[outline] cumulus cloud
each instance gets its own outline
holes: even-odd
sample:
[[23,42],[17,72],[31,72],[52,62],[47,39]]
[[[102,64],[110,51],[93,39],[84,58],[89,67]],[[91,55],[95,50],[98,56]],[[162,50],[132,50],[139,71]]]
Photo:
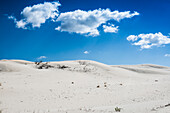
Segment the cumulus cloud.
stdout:
[[105,25],[103,25],[104,32],[115,33],[119,32],[118,31],[118,27],[120,26],[116,26],[112,24],[109,24],[109,26]]
[[166,54],[163,56],[167,57],[170,57],[170,54]]
[[38,60],[42,59],[46,59],[48,57],[44,56],[41,56],[37,58]]
[[134,16],[139,15],[139,13],[138,12],[134,12],[126,11],[120,12],[116,10],[117,11],[112,11],[109,9],[101,9],[101,8],[93,10],[86,11],[80,10],[78,8],[78,10],[62,13],[59,14],[59,12],[58,7],[62,5],[60,3],[55,1],[56,2],[46,2],[38,4],[31,6],[25,7],[21,13],[22,18],[19,20],[17,20],[14,16],[10,16],[7,18],[14,20],[14,24],[15,23],[17,28],[27,29],[31,27],[33,28],[37,27],[39,28],[44,23],[48,20],[55,22],[60,22],[61,24],[57,27],[54,29],[62,32],[63,31],[71,33],[75,33],[82,34],[86,36],[96,36],[100,35],[99,30],[98,31],[99,26],[103,25],[104,32],[117,33],[118,31],[118,26],[111,25],[106,25],[108,21],[112,20],[120,22],[123,19],[127,18],[131,18]]
[[99,34],[98,27],[102,25],[102,24],[106,24],[107,21],[112,20],[119,21],[125,18],[131,18],[136,15],[140,15],[139,14],[138,12],[130,13],[130,11],[118,12],[120,11],[112,11],[109,9],[98,9],[91,11],[90,9],[89,11],[77,10],[69,12],[61,13],[57,19],[58,22],[61,22],[61,25],[54,29],[60,31],[65,31],[71,33],[76,33],[83,34],[87,36],[98,36]]
[[153,33],[145,34],[140,34],[136,36],[135,35],[131,35],[127,37],[128,42],[129,41],[132,41],[133,43],[133,45],[140,46],[141,49],[148,49],[152,47],[152,46],[156,46],[159,47],[166,44],[170,44],[170,40],[169,36],[166,36],[164,35],[160,32],[154,34]]
[[84,51],[84,54],[89,54],[89,51]]
[[46,22],[46,20],[50,19],[51,21],[55,21],[59,14],[58,8],[60,5],[60,3],[58,2],[44,2],[43,4],[41,3],[36,5],[25,7],[21,13],[21,14],[23,17],[24,18],[18,21],[17,20],[15,17],[11,16],[7,17],[10,19],[13,19],[14,21],[15,24],[16,22],[16,27],[19,28],[27,29],[27,25],[31,25],[33,28],[36,27],[40,27],[41,25],[42,24]]
[[18,28],[27,29],[26,25],[27,23],[22,20],[18,21],[17,20],[14,16],[8,16],[8,19],[10,19],[14,20],[14,23],[16,23],[16,27]]

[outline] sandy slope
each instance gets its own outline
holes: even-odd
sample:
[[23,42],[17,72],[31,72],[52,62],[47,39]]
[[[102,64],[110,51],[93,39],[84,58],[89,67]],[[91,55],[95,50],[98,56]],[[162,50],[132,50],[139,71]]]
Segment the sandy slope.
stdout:
[[[55,62],[51,62],[48,64],[54,66],[54,68],[46,69],[37,69],[35,64],[31,62],[20,60],[0,60],[0,111],[3,113],[88,113],[112,113],[116,112],[115,107],[121,108],[121,113],[170,113],[170,92],[170,68],[156,65],[131,65],[111,66],[100,63],[93,61],[71,61]],[[62,66],[63,65],[67,66],[70,68],[58,69],[58,65]]]

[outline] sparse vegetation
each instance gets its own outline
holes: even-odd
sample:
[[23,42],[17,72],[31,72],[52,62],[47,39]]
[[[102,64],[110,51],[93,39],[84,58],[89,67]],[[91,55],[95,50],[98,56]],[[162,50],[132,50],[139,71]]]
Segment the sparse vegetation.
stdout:
[[37,62],[35,62],[37,68],[39,69],[43,69],[54,68],[54,66],[49,65],[48,62],[44,63],[41,61]]
[[2,86],[1,82],[0,85],[1,86]]
[[116,112],[120,112],[121,110],[121,108],[117,107],[115,109]]
[[71,68],[69,66],[63,65],[58,65],[57,68],[62,69],[67,68]]
[[[47,63],[49,62],[44,63],[41,61],[37,62],[35,62],[37,70],[38,69],[43,69],[54,68],[56,67],[49,64]],[[58,64],[56,68],[60,69],[69,68],[71,67],[64,65],[60,65]]]
[[81,65],[85,65],[88,64],[84,61],[79,61],[77,62]]
[[42,63],[42,61],[35,61],[35,64],[38,65]]

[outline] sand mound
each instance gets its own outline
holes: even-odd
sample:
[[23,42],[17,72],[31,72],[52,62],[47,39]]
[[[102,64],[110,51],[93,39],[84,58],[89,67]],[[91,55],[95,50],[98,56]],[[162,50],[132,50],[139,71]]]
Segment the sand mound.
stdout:
[[16,63],[14,66],[12,62],[11,63],[1,62],[0,63],[0,72],[10,72],[19,71],[20,69],[16,67]]
[[70,61],[54,62],[50,62],[49,65],[54,66],[54,69],[57,69],[55,68],[60,69],[57,67],[63,67],[61,66],[67,67],[62,69],[65,70],[75,72],[91,73],[96,74],[101,74],[106,72],[110,70],[108,69],[111,69],[111,67],[109,66],[98,62],[86,60],[79,60],[75,61]]
[[156,71],[154,71],[146,69],[133,68],[127,67],[121,67],[120,65],[120,68],[124,69],[138,73],[149,74],[160,74],[160,72]]
[[115,68],[115,67],[119,67],[119,68],[123,69],[137,73],[146,74],[169,74],[170,68],[168,67],[156,65],[150,64],[143,64],[139,65],[123,65],[111,66]]
[[153,68],[160,69],[170,69],[169,67],[156,65],[150,64],[142,64],[141,67]]
[[34,64],[32,62],[21,60],[0,60],[0,72],[15,72],[27,70],[31,69],[32,68],[26,65],[28,64]]

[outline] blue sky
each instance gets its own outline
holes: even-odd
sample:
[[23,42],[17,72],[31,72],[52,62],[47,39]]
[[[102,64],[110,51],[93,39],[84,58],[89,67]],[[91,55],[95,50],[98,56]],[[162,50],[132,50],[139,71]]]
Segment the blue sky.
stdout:
[[[96,0],[59,0],[61,1],[45,0],[8,0],[0,2],[0,59],[21,59],[34,61],[41,56],[46,56],[41,60],[48,61],[79,60],[93,60],[107,64],[113,65],[126,64],[156,64],[170,66],[170,41],[169,37],[170,29],[170,1],[168,0]],[[49,3],[52,7],[52,9],[44,9]],[[78,15],[84,18],[74,18]],[[29,10],[25,8],[29,6],[29,8],[34,10]],[[35,15],[35,10],[40,11]],[[36,16],[38,16],[38,20],[36,20]],[[104,14],[101,17],[100,13]],[[42,21],[45,17],[45,22]],[[58,6],[60,2],[61,6]],[[111,10],[105,10],[109,8]],[[128,13],[125,11],[131,11]],[[38,15],[42,13],[44,15]],[[113,12],[117,10],[118,12]],[[22,21],[22,23],[18,23]]]

